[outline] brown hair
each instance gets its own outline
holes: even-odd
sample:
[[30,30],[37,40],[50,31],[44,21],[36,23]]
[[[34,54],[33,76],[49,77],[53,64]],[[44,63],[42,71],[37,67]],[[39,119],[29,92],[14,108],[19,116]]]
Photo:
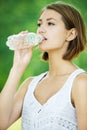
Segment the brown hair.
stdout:
[[[81,16],[79,12],[80,11],[78,11],[70,5],[64,3],[58,2],[57,2],[46,6],[43,10],[43,11],[47,9],[51,9],[54,10],[62,15],[62,19],[65,24],[66,29],[76,28],[77,32],[77,34],[76,38],[71,41],[70,42],[64,55],[63,54],[63,59],[67,60],[71,60],[72,58],[77,56],[81,51],[83,51],[86,45],[86,38],[85,25]],[[48,54],[47,52],[44,52],[42,58],[47,61],[49,59]]]

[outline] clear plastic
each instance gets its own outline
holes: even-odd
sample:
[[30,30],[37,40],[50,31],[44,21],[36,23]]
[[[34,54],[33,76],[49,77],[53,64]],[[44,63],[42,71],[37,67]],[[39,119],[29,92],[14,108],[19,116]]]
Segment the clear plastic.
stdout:
[[36,45],[42,41],[43,39],[42,35],[34,33],[31,32],[30,34],[29,32],[25,39],[25,42],[34,44],[35,45]]
[[31,32],[27,34],[20,34],[22,33],[18,34],[12,35],[7,38],[6,44],[9,48],[11,50],[20,49],[23,48],[21,49],[29,47],[30,44],[38,45],[42,40],[43,42],[43,38],[44,39],[42,35]]

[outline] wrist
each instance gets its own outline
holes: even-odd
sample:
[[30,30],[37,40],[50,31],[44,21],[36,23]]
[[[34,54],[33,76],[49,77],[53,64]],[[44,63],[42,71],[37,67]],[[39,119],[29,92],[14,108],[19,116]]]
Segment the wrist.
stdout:
[[10,75],[11,73],[12,77],[16,77],[21,78],[21,77],[23,74],[25,69],[21,67],[18,65],[13,65],[13,67],[11,68]]

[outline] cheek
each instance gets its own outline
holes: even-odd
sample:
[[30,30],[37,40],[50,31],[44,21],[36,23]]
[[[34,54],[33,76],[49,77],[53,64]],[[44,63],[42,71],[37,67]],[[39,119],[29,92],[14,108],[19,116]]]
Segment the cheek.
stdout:
[[50,39],[52,40],[49,40],[53,42],[58,45],[59,45],[63,44],[66,40],[67,32],[65,29],[60,29],[54,33],[53,34]]
[[61,29],[60,30],[54,31],[54,30],[47,34],[50,34],[46,37],[48,37],[47,41],[40,44],[39,45],[39,49],[42,51],[47,51],[48,53],[49,50],[53,50],[58,48],[58,49],[62,47],[63,47],[64,44],[66,40],[66,31]]
[[57,47],[55,48],[62,46],[62,43],[63,45],[65,41],[65,37],[63,35],[59,34],[52,36],[49,41],[49,44],[53,47]]
[[58,48],[58,49],[62,47],[64,43],[64,39],[63,39],[61,35],[61,37],[59,36],[54,36],[50,37],[47,41],[40,44],[39,45],[39,46],[40,51],[44,52],[43,51],[49,52],[47,51],[53,50]]

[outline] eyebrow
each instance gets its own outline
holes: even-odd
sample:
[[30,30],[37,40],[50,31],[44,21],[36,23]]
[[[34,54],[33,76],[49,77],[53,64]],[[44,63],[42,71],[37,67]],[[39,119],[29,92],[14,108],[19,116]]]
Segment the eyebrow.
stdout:
[[[56,20],[55,18],[54,18],[47,18],[46,21],[53,20],[57,21]],[[37,20],[40,21],[42,21],[42,19]]]

